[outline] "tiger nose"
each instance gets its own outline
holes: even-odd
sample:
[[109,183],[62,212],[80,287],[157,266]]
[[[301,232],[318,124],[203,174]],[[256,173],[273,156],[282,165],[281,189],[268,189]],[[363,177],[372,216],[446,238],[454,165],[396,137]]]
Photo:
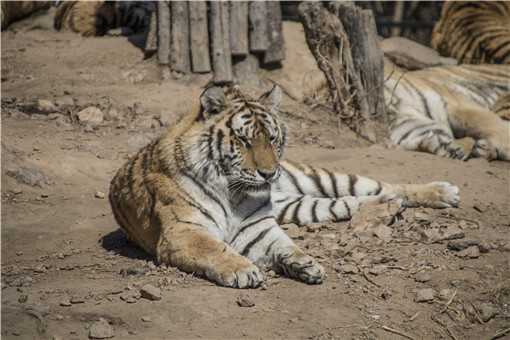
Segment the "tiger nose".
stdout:
[[257,172],[260,176],[266,180],[266,181],[271,179],[275,176],[276,172],[276,170],[257,170]]

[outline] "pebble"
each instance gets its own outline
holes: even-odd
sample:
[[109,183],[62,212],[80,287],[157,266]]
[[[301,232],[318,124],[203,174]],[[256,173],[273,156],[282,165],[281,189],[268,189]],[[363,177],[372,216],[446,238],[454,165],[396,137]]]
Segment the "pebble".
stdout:
[[140,290],[141,297],[152,301],[161,300],[161,290],[158,288],[150,284],[145,284]]
[[434,289],[430,288],[424,288],[426,289],[421,289],[417,290],[416,295],[415,301],[420,303],[423,302],[428,302],[433,300],[435,295],[435,293]]
[[140,294],[137,292],[132,291],[128,291],[126,292],[125,292],[120,295],[120,299],[126,302],[127,303],[136,303],[140,297]]
[[236,302],[239,307],[251,307],[255,306],[255,302],[250,298],[246,296],[239,296],[236,301]]
[[124,277],[127,276],[131,275],[136,276],[141,276],[146,274],[149,270],[146,268],[141,268],[132,267],[128,268],[122,268],[119,273]]
[[60,320],[59,321],[64,319],[64,316],[59,314],[56,314],[55,317],[56,320]]
[[62,301],[61,299],[60,306],[68,307],[72,305],[70,299],[68,298],[64,298]]
[[16,254],[18,256],[22,256],[23,255],[23,251],[17,251]]
[[81,297],[77,296],[73,296],[70,300],[71,304],[78,304],[83,303],[86,301]]
[[346,274],[356,274],[360,271],[359,270],[355,265],[348,264],[344,264],[346,265],[342,265],[340,268],[341,271]]
[[39,99],[37,102],[37,110],[40,112],[47,113],[51,113],[57,111],[57,108],[51,101],[43,99]]
[[439,297],[441,300],[446,301],[450,299],[453,293],[451,289],[445,288],[446,289],[441,289],[439,293]]
[[99,320],[93,323],[92,324],[89,330],[89,338],[92,339],[102,339],[113,338],[114,336],[114,329],[109,324],[107,320],[103,318],[100,318]]
[[46,273],[47,271],[47,269],[45,265],[42,264],[37,266],[32,270],[36,273]]
[[44,185],[49,183],[47,176],[40,170],[34,167],[21,167],[14,169],[7,169],[6,172],[7,175],[16,179],[19,183],[26,184],[32,186],[42,187]]
[[55,100],[55,104],[60,108],[64,108],[73,107],[75,103],[74,104],[74,99],[70,96],[63,96]]
[[105,193],[101,192],[102,191],[97,191],[94,196],[96,197],[94,198],[103,199],[105,198]]
[[416,282],[420,282],[422,283],[430,281],[431,277],[430,273],[426,272],[420,272],[416,274],[414,279],[415,279]]
[[447,248],[454,251],[460,251],[465,249],[471,246],[476,246],[480,244],[480,241],[476,240],[473,240],[466,239],[462,240],[453,240],[449,242],[448,241]]
[[456,254],[458,257],[465,258],[470,258],[472,259],[477,258],[480,256],[480,252],[478,246],[471,246],[461,251]]
[[141,319],[143,322],[152,322],[152,318],[148,316],[142,316]]
[[495,316],[496,316],[498,312],[496,308],[491,304],[487,303],[483,303],[477,308],[478,310],[481,318],[483,322],[487,322]]
[[82,125],[97,125],[102,123],[104,118],[103,113],[99,108],[92,106],[86,108],[79,112],[78,112],[77,116],[79,121]]
[[376,265],[369,269],[369,273],[376,276],[381,274],[385,272],[387,270],[387,266],[385,265]]

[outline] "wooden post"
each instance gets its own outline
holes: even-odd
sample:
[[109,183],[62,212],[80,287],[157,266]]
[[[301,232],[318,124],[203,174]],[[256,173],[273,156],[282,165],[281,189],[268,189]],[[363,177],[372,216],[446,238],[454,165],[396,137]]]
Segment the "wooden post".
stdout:
[[249,3],[249,7],[250,39],[249,37],[250,45],[250,50],[253,52],[265,52],[269,45],[269,41],[267,31],[268,26],[267,9],[267,3],[264,1],[253,1]]
[[192,61],[192,66],[193,72],[200,73],[206,73],[211,71],[209,44],[208,22],[207,17],[207,3],[204,1],[191,1],[189,4],[190,26],[190,38]]
[[227,2],[219,1],[212,1],[210,4],[210,27],[212,46],[212,56],[214,75],[214,82],[217,84],[229,83],[233,81],[232,70],[232,60],[230,47],[229,12],[229,5]]
[[172,26],[171,31],[171,65],[172,71],[175,71],[183,73],[189,73],[191,68],[190,65],[190,47],[189,24],[189,16],[188,3],[185,1],[171,1],[171,22]]
[[151,56],[156,52],[158,48],[157,33],[157,10],[156,10],[151,13],[149,30],[147,33],[144,50],[146,58]]
[[373,142],[377,139],[372,114],[384,112],[382,53],[378,48],[375,22],[371,13],[366,13],[349,3],[345,5],[339,2],[330,3],[327,8],[318,2],[302,2],[299,7],[300,14],[304,29],[307,43],[319,66],[326,78],[334,107],[340,119],[361,136]]
[[264,64],[268,64],[277,62],[281,62],[285,57],[284,41],[283,37],[282,26],[282,19],[281,6],[280,2],[276,1],[267,1],[268,27],[268,33],[269,45],[264,55],[263,60]]
[[157,3],[158,19],[158,60],[160,64],[167,65],[169,64],[170,46],[170,10],[168,1],[161,1]]
[[249,53],[248,38],[248,1],[237,1],[230,3],[230,28],[231,26],[230,34],[231,52],[233,56],[245,56]]
[[247,56],[234,57],[233,62],[233,66],[235,78],[236,82],[244,84],[259,86],[259,79],[257,75],[257,72],[259,68],[259,60],[257,56],[252,54],[245,55]]

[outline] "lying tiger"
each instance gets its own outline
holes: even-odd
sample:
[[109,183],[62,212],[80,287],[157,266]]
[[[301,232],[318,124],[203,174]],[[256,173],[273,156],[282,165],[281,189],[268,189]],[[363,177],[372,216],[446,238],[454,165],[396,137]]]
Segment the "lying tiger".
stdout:
[[344,175],[321,168],[281,160],[286,142],[286,129],[278,114],[282,91],[277,86],[256,100],[242,93],[234,86],[225,92],[220,87],[210,87],[202,93],[197,110],[186,116],[157,140],[144,147],[119,170],[111,182],[109,197],[115,218],[129,239],[162,262],[177,267],[183,271],[198,274],[223,286],[242,288],[257,287],[265,280],[259,266],[269,266],[289,277],[311,284],[321,283],[326,277],[323,267],[313,258],[305,254],[278,225],[287,223],[306,224],[314,222],[339,221],[349,220],[362,204],[377,203],[395,199],[408,206],[422,206],[436,208],[456,207],[459,202],[459,188],[446,182],[434,182],[422,185],[390,184],[355,175]]
[[491,160],[510,160],[510,121],[502,120],[508,116],[508,95],[510,95],[510,65],[462,65],[433,67],[415,71],[406,72],[393,65],[389,60],[385,60],[385,77],[384,94],[387,111],[391,118],[390,127],[390,135],[392,142],[408,150],[422,151],[463,160],[473,157],[481,157]]

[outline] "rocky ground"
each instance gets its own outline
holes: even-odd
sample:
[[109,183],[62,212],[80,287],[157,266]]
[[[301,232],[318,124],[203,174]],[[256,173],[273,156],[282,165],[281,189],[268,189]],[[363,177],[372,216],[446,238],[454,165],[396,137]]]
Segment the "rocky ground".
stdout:
[[396,339],[492,339],[510,337],[510,163],[473,160],[462,162],[375,145],[369,146],[344,129],[338,128],[334,117],[296,101],[317,70],[306,47],[300,26],[286,22],[284,29],[288,56],[282,70],[262,74],[262,81],[252,86],[260,88],[270,87],[268,78],[281,84],[289,95],[282,110],[292,134],[287,158],[314,163],[344,172],[361,174],[386,181],[408,183],[447,180],[461,187],[461,206],[457,209],[400,209],[391,204],[365,208],[351,222],[312,225],[302,229],[290,224],[284,227],[292,238],[325,266],[329,277],[322,285],[310,286],[268,272],[265,286],[255,290],[236,290],[218,287],[202,279],[156,263],[150,257],[127,242],[114,221],[105,195],[112,175],[128,157],[184,114],[209,76],[163,79],[153,60],[143,60],[143,53],[123,37],[84,38],[71,34],[18,27],[2,33],[2,316],[1,336],[6,339],[75,339],[98,338],[134,339]]

